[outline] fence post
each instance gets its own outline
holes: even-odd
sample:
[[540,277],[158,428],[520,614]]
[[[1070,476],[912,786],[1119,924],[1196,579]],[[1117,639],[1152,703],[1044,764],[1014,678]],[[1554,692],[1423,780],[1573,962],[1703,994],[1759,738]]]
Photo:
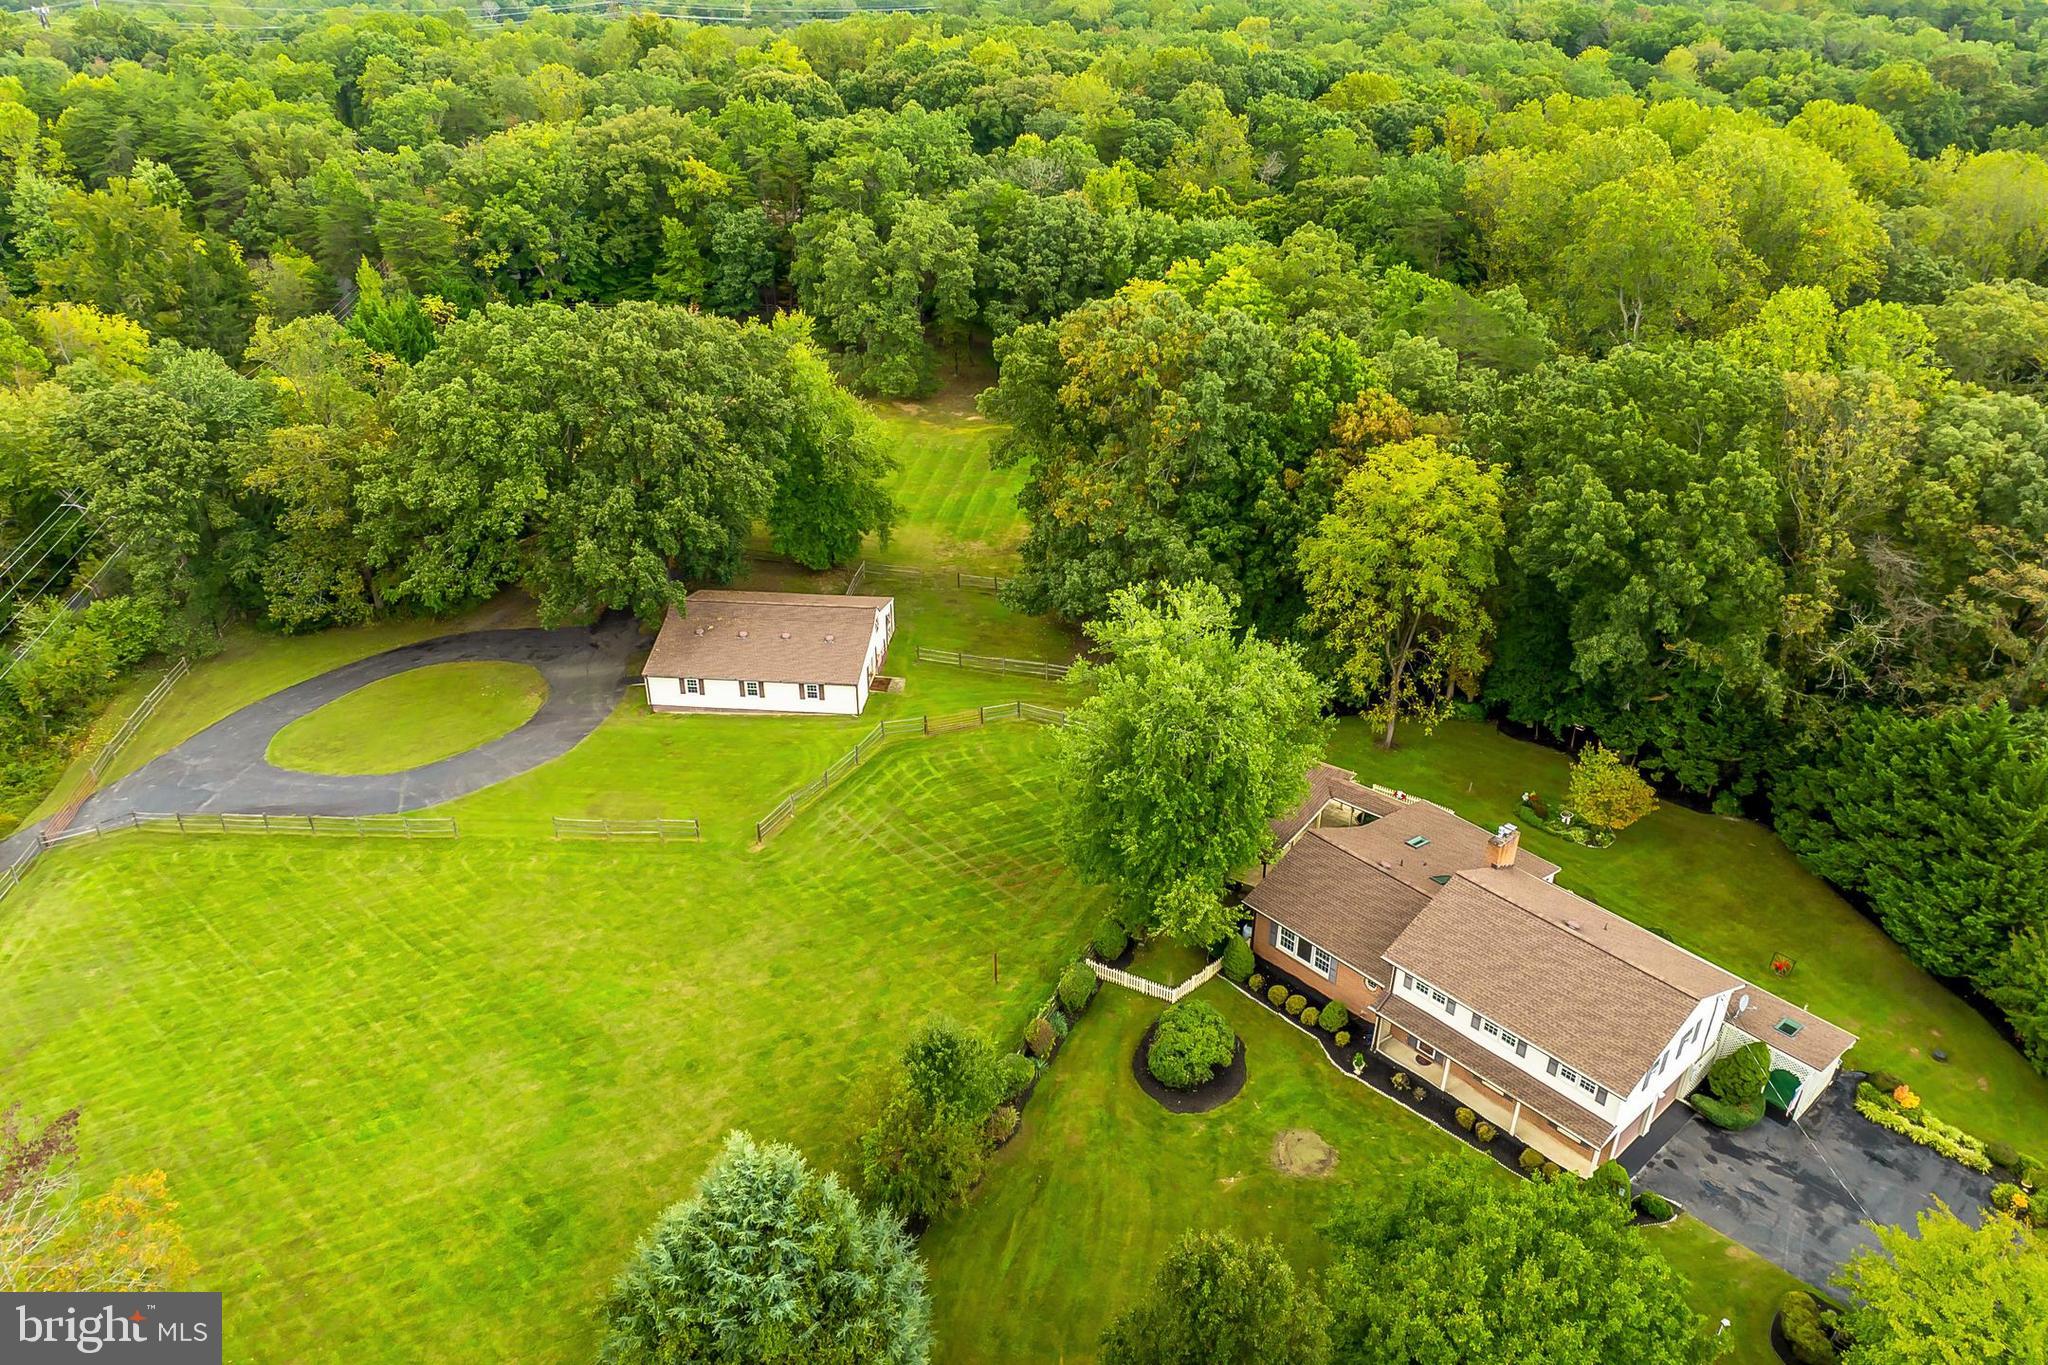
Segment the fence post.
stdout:
[[923,732],[927,737],[930,733],[930,718],[929,713],[925,713],[921,718],[922,722]]

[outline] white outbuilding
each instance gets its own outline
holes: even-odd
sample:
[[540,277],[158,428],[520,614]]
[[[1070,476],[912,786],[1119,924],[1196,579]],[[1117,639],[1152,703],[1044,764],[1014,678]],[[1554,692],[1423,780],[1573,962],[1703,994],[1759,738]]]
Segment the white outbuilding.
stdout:
[[864,709],[871,681],[882,668],[895,625],[893,597],[701,590],[688,595],[685,614],[669,611],[643,669],[649,703],[655,711],[759,712],[858,715]]

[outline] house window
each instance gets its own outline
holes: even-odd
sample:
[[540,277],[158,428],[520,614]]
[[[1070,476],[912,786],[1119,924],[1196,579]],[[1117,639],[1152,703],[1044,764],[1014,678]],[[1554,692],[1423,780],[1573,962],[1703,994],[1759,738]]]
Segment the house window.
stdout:
[[750,698],[758,698],[762,696],[762,682],[753,680],[742,681],[743,696]]
[[1418,995],[1429,995],[1432,991],[1432,987],[1424,980],[1411,974],[1408,979],[1411,987]]
[[1575,1082],[1580,1079],[1575,1070],[1562,1064],[1557,1064],[1556,1072],[1565,1082]]
[[693,676],[682,679],[683,692],[687,695],[702,695],[702,680]]
[[1411,1033],[1406,1036],[1410,1046],[1417,1055],[1419,1059],[1425,1062],[1433,1062],[1437,1057],[1435,1050],[1426,1043]]
[[804,700],[819,700],[822,696],[822,685],[815,683],[803,683],[802,688],[802,696]]
[[1298,935],[1287,927],[1276,923],[1276,945],[1326,978],[1334,978],[1334,961],[1325,950]]
[[1596,1094],[1603,1093],[1602,1088],[1589,1078],[1580,1075],[1578,1082],[1581,1088],[1587,1092]]
[[[1500,1029],[1492,1020],[1484,1020],[1483,1027],[1487,1033],[1496,1036],[1500,1035]],[[1480,1017],[1475,1015],[1475,1020]]]

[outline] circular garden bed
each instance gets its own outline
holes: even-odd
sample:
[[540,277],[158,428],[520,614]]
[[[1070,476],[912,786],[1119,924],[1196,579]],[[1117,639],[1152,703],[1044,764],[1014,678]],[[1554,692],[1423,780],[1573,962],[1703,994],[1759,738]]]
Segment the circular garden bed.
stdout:
[[[1240,1093],[1246,1080],[1245,1042],[1231,1031],[1218,1012],[1204,1002],[1189,1001],[1170,1007],[1145,1033],[1132,1058],[1133,1075],[1143,1091],[1172,1113],[1202,1113],[1219,1107]],[[1181,1083],[1168,1085],[1161,1075]]]

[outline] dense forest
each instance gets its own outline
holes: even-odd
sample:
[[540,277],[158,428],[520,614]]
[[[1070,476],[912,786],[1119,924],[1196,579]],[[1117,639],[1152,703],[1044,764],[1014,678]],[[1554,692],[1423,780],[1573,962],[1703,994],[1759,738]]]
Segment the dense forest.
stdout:
[[1804,862],[1862,900],[1916,960],[2001,1006],[2029,1054],[2048,1068],[2048,553],[2048,13],[1998,4],[1408,2],[1385,5],[1014,0],[730,25],[643,13],[104,6],[0,17],[0,491],[12,660],[0,689],[9,804],[32,804],[70,735],[140,657],[204,647],[230,619],[301,631],[393,611],[444,612],[521,584],[553,621],[609,607],[656,620],[687,580],[730,576],[755,526],[806,565],[841,563],[890,523],[886,463],[850,394],[913,397],[992,349],[1000,459],[1028,469],[1018,607],[1086,622],[1130,584],[1214,582],[1246,628],[1289,641],[1386,727],[1468,705],[1550,738],[1598,738],[1682,797],[1770,818]]

